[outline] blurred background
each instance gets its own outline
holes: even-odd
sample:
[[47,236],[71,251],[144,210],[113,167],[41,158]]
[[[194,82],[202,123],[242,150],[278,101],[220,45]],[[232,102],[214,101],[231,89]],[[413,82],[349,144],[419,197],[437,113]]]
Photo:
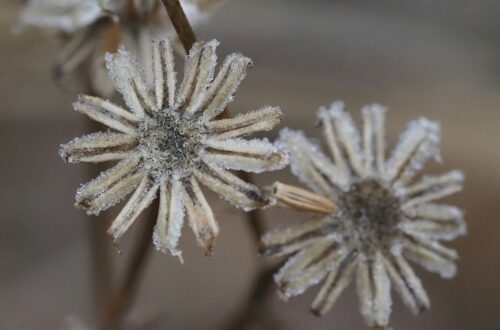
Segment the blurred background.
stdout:
[[[391,325],[396,329],[500,329],[500,40],[500,2],[496,0],[393,0],[323,0],[229,0],[206,24],[195,29],[200,39],[217,38],[221,43],[219,58],[235,50],[253,58],[254,64],[230,108],[234,113],[256,109],[265,104],[280,105],[287,115],[281,127],[302,128],[309,136],[318,138],[322,135],[314,128],[316,108],[342,99],[358,122],[361,105],[377,102],[388,106],[387,137],[392,146],[410,119],[423,116],[442,122],[442,164],[429,164],[427,172],[438,174],[457,167],[466,173],[465,191],[445,201],[465,209],[469,234],[449,244],[460,252],[457,278],[446,280],[417,269],[432,300],[432,308],[419,317],[412,317],[395,294]],[[0,4],[0,129],[0,329],[13,330],[43,329],[90,329],[95,326],[94,311],[99,295],[94,290],[93,255],[89,233],[98,219],[73,208],[74,189],[91,177],[91,166],[65,164],[57,155],[58,145],[90,130],[81,115],[70,109],[79,89],[58,86],[51,78],[52,62],[59,48],[59,43],[28,32],[11,34],[21,2],[2,0]],[[255,245],[245,216],[209,193],[209,198],[222,228],[214,258],[206,259],[186,226],[181,241],[185,261],[184,266],[175,258],[154,252],[150,255],[136,299],[125,321],[125,329],[221,329],[244,308],[255,276],[264,262],[257,259]],[[356,293],[352,284],[331,312],[321,319],[310,315],[308,309],[319,287],[285,303],[272,292],[268,303],[274,321],[255,325],[256,329],[300,329],[365,329],[358,310]],[[108,249],[115,277],[121,275],[135,239],[142,233],[140,220],[125,237],[121,254],[107,241],[101,249]],[[268,227],[284,226],[291,220],[308,218],[283,209],[263,212]],[[297,183],[287,170],[257,176],[259,185],[278,180]],[[108,220],[99,218],[101,231],[105,232]],[[110,219],[119,207],[108,212]]]

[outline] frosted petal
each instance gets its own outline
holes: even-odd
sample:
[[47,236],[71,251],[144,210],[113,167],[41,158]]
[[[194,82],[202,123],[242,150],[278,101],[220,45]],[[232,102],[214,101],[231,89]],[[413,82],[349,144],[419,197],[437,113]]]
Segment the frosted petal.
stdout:
[[334,197],[335,195],[332,185],[336,185],[340,188],[345,186],[347,178],[342,176],[338,170],[324,155],[317,146],[307,140],[301,131],[293,131],[288,129],[283,129],[280,133],[280,137],[278,143],[284,145],[287,150],[290,154],[290,164],[292,172],[304,183],[315,192],[324,196]]
[[139,157],[132,155],[108,170],[100,173],[98,177],[83,185],[78,189],[75,197],[76,201],[76,206],[86,208],[90,206],[90,200],[94,198],[97,195],[108,189],[124,177],[135,172],[137,170],[139,163]]
[[139,119],[129,112],[111,103],[100,98],[83,95],[80,95],[78,101],[72,104],[75,110],[86,115],[95,121],[99,122],[111,128],[134,136],[135,132],[134,126]]
[[213,79],[215,68],[217,62],[216,49],[219,44],[218,40],[211,40],[203,45],[202,51],[196,76],[191,97],[189,98],[185,115],[191,116],[199,111],[207,90]]
[[173,51],[170,42],[167,40],[159,40],[153,42],[153,70],[155,90],[156,104],[158,109],[163,109],[165,106],[173,108],[175,100],[176,74],[174,67],[174,60]]
[[327,217],[317,220],[309,220],[299,225],[289,227],[279,228],[269,232],[264,235],[261,240],[261,247],[260,251],[261,255],[276,257],[290,254],[299,250],[306,248],[322,236],[326,236],[334,225],[329,222]]
[[424,164],[430,157],[440,161],[439,147],[440,137],[440,127],[438,123],[430,121],[424,118],[420,119],[410,122],[406,131],[401,135],[400,140],[386,164],[386,179],[390,181],[398,180],[400,185],[402,185],[410,180],[416,173],[422,169]]
[[384,127],[385,119],[385,113],[388,109],[378,104],[375,104],[363,107],[361,111],[363,116],[363,143],[364,167],[365,175],[372,175],[376,173],[379,175],[383,175],[385,162],[385,136],[384,138],[385,131]]
[[179,258],[182,263],[182,252],[177,249],[178,241],[181,235],[181,231],[184,221],[184,196],[182,187],[182,183],[178,180],[173,180],[168,188],[166,183],[162,183],[160,186],[160,205],[157,222],[154,232],[153,237],[154,244],[158,250],[164,253],[168,251],[174,256],[180,257]]
[[187,101],[190,97],[194,89],[196,78],[198,71],[200,59],[202,51],[203,42],[195,42],[186,58],[184,76],[176,96],[175,107],[177,109],[184,107]]
[[209,134],[216,139],[223,139],[240,137],[260,131],[269,131],[283,119],[283,114],[279,107],[266,106],[262,109],[238,115],[232,118],[211,121],[205,124]]
[[127,157],[132,149],[138,144],[135,136],[117,133],[109,133],[98,132],[74,139],[68,143],[61,146],[59,153],[64,160],[71,163],[82,162],[98,162],[123,159]]
[[203,120],[208,121],[216,117],[224,110],[228,103],[232,101],[233,96],[246,74],[246,68],[252,64],[250,59],[240,54],[231,54],[226,58],[225,62],[217,75],[214,79],[202,102],[203,112]]
[[286,264],[275,274],[274,279],[279,286],[279,290],[285,300],[302,293],[308,288],[320,282],[333,267],[335,267],[335,262],[341,258],[342,252],[332,240],[328,239],[321,239],[313,245],[287,260]]
[[143,117],[145,112],[151,113],[158,110],[153,97],[146,83],[144,74],[141,70],[137,60],[123,48],[117,53],[114,54],[106,53],[106,64],[110,77],[113,81],[117,90],[121,93],[127,105],[133,113],[139,117]]
[[146,175],[144,177],[132,196],[120,212],[117,217],[113,220],[112,224],[108,230],[108,234],[110,234],[117,243],[123,235],[133,223],[143,210],[149,206],[151,202],[155,199],[158,188],[158,184],[154,184]]
[[379,251],[375,256],[373,260],[360,260],[357,267],[356,285],[359,298],[361,313],[368,326],[384,326],[388,325],[392,302],[390,295],[390,281],[384,265]]
[[183,185],[184,187],[186,212],[189,220],[190,225],[199,243],[205,250],[205,255],[212,255],[216,240],[219,232],[219,228],[213,214],[212,210],[200,188],[197,181],[193,176],[191,178],[185,181]]
[[267,201],[263,198],[259,189],[255,186],[242,180],[229,172],[207,164],[203,170],[197,170],[193,173],[199,181],[208,188],[218,194],[222,198],[228,201],[235,206],[243,208],[245,211],[249,211],[257,207],[261,207],[265,205]]
[[352,251],[346,255],[342,261],[338,260],[338,266],[332,268],[325,282],[311,305],[311,311],[316,315],[320,316],[325,314],[332,308],[343,291],[350,283],[352,279],[352,275],[356,268],[357,262],[357,257],[356,252]]
[[413,314],[418,314],[427,309],[430,308],[430,301],[422,285],[420,280],[416,275],[411,267],[401,255],[397,255],[390,257],[392,260],[387,257],[383,257],[384,264],[394,286],[399,293],[403,301]]
[[207,138],[204,143],[207,147],[206,152],[201,156],[204,162],[227,169],[242,170],[249,172],[255,172],[260,173],[266,171],[281,169],[288,164],[288,157],[278,146],[270,142],[266,139],[257,139],[247,140],[239,138],[221,140],[212,138]]
[[455,276],[456,272],[456,266],[455,261],[458,257],[457,253],[453,250],[447,248],[432,240],[427,240],[423,238],[419,238],[418,240],[409,240],[405,242],[404,255],[409,259],[417,263],[425,269],[431,272],[439,273],[444,278],[451,278]]
[[329,109],[329,114],[333,121],[333,124],[339,140],[348,157],[351,168],[359,175],[363,177],[365,174],[363,163],[361,148],[361,141],[358,130],[356,128],[350,115],[343,110],[343,103],[334,102]]

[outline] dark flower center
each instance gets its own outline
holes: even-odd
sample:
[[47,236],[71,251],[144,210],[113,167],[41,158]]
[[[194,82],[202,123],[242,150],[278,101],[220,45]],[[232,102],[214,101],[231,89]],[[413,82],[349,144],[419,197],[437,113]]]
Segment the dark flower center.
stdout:
[[152,175],[156,177],[173,174],[174,173],[181,174],[189,170],[197,159],[201,138],[200,133],[195,122],[182,118],[175,112],[164,110],[155,114],[147,120],[142,123],[140,129],[140,144],[145,168],[151,170]]
[[344,193],[341,199],[341,206],[346,214],[347,221],[350,223],[349,228],[352,235],[349,235],[360,244],[360,248],[373,250],[373,247],[384,247],[399,233],[398,224],[401,218],[400,209],[400,202],[390,189],[386,188],[383,184],[376,180],[369,179],[353,184],[348,192]]

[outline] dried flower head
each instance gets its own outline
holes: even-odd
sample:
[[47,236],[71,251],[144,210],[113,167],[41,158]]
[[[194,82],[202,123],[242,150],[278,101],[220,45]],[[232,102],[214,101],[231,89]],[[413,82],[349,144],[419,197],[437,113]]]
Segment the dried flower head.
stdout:
[[228,56],[215,76],[217,40],[195,43],[186,59],[184,76],[180,86],[176,88],[176,75],[171,44],[166,40],[153,42],[153,65],[154,85],[152,90],[146,82],[142,71],[129,53],[122,49],[117,54],[107,54],[106,59],[108,71],[117,89],[123,96],[130,111],[97,97],[81,96],[74,106],[75,110],[80,112],[116,131],[95,133],[81,137],[61,146],[60,154],[68,162],[100,162],[112,160],[121,160],[116,166],[102,173],[95,179],[79,188],[76,195],[76,205],[87,210],[88,214],[96,214],[116,204],[128,194],[134,192],[108,231],[118,241],[141,212],[160,194],[160,203],[157,223],[154,235],[154,243],[159,250],[181,256],[176,246],[181,233],[185,209],[190,224],[199,242],[210,254],[219,230],[213,214],[200,188],[200,182],[234,205],[247,210],[262,206],[266,203],[259,189],[230,173],[228,169],[255,172],[268,171],[283,168],[288,162],[286,155],[276,146],[265,139],[244,139],[243,137],[258,131],[269,130],[279,123],[283,115],[279,108],[267,106],[259,110],[227,119],[215,119],[232,99],[251,62],[249,58],[236,53]]
[[[150,41],[156,38],[161,39],[169,37],[174,38],[175,32],[159,0],[30,0],[20,15],[20,25],[29,26],[57,31],[67,40],[61,51],[56,62],[56,72],[58,76],[68,74],[81,65],[86,65],[86,70],[93,90],[102,95],[110,96],[114,91],[113,84],[105,74],[103,57],[106,52],[116,52],[119,44],[124,44],[129,50],[138,55],[142,63],[150,63],[151,53]],[[214,9],[221,0],[181,0],[182,5],[191,24],[195,25],[205,20],[209,12]]]
[[320,108],[318,116],[328,147],[333,157],[333,164],[317,146],[305,138],[302,132],[285,129],[281,132],[280,141],[289,151],[292,172],[315,193],[278,183],[269,189],[278,203],[292,208],[323,215],[299,225],[270,232],[262,238],[262,255],[275,257],[293,254],[275,276],[280,292],[285,299],[302,293],[311,286],[325,280],[312,305],[312,311],[318,315],[323,315],[332,308],[338,297],[354,276],[361,306],[361,314],[369,326],[387,326],[391,310],[390,286],[395,287],[410,310],[416,314],[430,307],[430,301],[421,283],[407,260],[411,260],[429,271],[438,273],[445,278],[455,276],[457,253],[439,243],[440,240],[450,240],[464,234],[466,229],[461,211],[454,206],[435,204],[434,201],[462,190],[463,174],[458,170],[439,176],[424,176],[419,180],[413,180],[428,159],[439,160],[440,129],[438,124],[423,118],[411,122],[388,160],[385,159],[384,124],[384,108],[375,104],[362,109],[363,131],[361,137],[349,114],[344,112],[342,102],[332,103],[330,109]]

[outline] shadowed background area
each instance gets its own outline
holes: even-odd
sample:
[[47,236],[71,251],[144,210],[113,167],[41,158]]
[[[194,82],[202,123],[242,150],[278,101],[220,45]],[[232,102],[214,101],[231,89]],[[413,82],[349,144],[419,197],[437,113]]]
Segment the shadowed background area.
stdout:
[[[498,329],[500,325],[500,218],[500,43],[500,3],[494,0],[388,1],[231,0],[215,14],[209,22],[195,30],[200,39],[217,38],[221,43],[218,53],[220,59],[230,52],[238,51],[252,58],[254,63],[231,105],[233,113],[256,109],[265,104],[281,105],[286,117],[281,127],[302,128],[310,137],[321,138],[321,132],[315,128],[315,112],[319,106],[341,99],[359,124],[359,107],[376,101],[389,107],[386,136],[391,147],[410,119],[422,116],[442,122],[442,164],[429,164],[426,172],[437,174],[457,167],[466,173],[465,191],[445,201],[465,209],[469,235],[449,244],[460,252],[457,277],[449,281],[417,269],[432,300],[432,309],[414,318],[395,294],[391,323],[395,329]],[[0,147],[2,158],[0,165],[0,329],[67,329],[69,324],[81,322],[93,327],[93,297],[89,232],[89,222],[98,220],[73,208],[74,190],[90,177],[89,166],[65,164],[57,155],[58,145],[89,131],[81,115],[70,109],[79,90],[72,85],[58,86],[51,79],[51,65],[59,47],[59,43],[28,32],[15,36],[11,32],[19,7],[19,2],[2,0],[0,14]],[[245,215],[207,193],[222,228],[214,258],[204,258],[187,225],[181,240],[185,262],[182,266],[176,258],[154,252],[148,261],[136,300],[126,320],[126,329],[219,329],[243,308],[260,261],[256,257],[255,247]],[[364,329],[352,284],[331,312],[321,319],[309,314],[308,309],[318,287],[286,303],[271,295],[269,307],[275,318],[272,328],[301,329]],[[109,241],[114,273],[119,275],[144,222],[141,217],[125,237],[121,256]],[[276,209],[264,212],[268,227],[284,226],[294,219],[305,220],[307,216]],[[297,183],[287,170],[257,176],[257,183],[266,184],[278,180]],[[263,324],[252,329],[265,329]],[[107,213],[114,215],[118,207]]]

